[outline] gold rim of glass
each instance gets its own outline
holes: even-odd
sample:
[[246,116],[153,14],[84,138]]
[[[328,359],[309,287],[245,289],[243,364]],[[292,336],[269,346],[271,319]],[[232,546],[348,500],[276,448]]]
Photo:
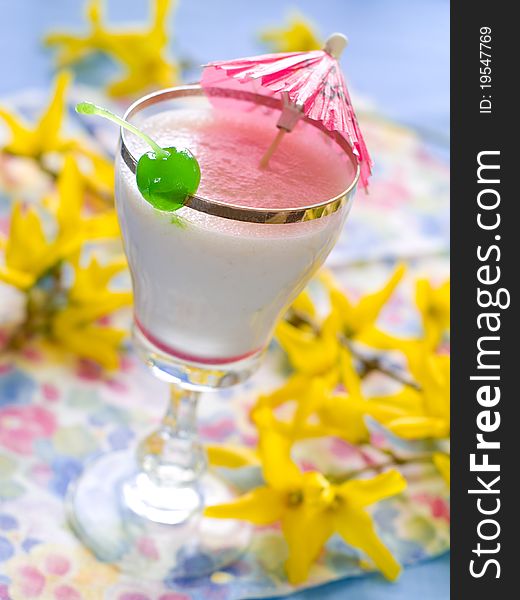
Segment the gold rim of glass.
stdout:
[[[257,223],[276,224],[294,223],[313,220],[330,215],[351,202],[357,185],[360,173],[359,162],[345,138],[338,132],[328,130],[319,122],[303,117],[305,121],[319,129],[333,140],[344,150],[355,167],[355,174],[348,188],[335,197],[316,204],[296,208],[266,209],[240,206],[210,199],[196,195],[188,196],[184,206],[194,210],[218,217],[234,220]],[[145,96],[133,103],[125,113],[124,119],[129,120],[143,109],[163,101],[190,96],[204,96],[227,97],[250,102],[279,110],[280,100],[273,96],[266,96],[242,90],[214,87],[202,88],[198,83],[165,89]],[[132,173],[136,173],[137,161],[128,148],[125,142],[125,132],[121,129],[121,157]]]

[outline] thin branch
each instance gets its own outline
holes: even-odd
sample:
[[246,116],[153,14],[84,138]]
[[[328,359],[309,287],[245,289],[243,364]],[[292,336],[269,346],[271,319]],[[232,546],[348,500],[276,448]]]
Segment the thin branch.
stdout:
[[351,354],[361,363],[365,375],[366,375],[373,371],[377,371],[387,376],[404,385],[411,387],[420,392],[420,386],[415,382],[411,380],[401,373],[396,370],[392,370],[384,366],[379,358],[374,357],[368,358],[364,356],[356,350],[352,342],[346,336],[339,334],[338,338],[341,344],[348,349]]
[[[379,473],[388,468],[412,464],[427,464],[432,462],[432,455],[428,454],[406,459],[393,455],[390,460],[374,465],[367,465],[358,469],[354,469],[339,475],[327,476],[327,479],[333,483],[340,484],[363,475],[372,473],[374,472]],[[386,451],[385,454],[389,454]]]

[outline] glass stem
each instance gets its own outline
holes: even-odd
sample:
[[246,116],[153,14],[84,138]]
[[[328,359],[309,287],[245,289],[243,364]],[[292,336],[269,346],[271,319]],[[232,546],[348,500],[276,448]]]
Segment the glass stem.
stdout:
[[158,429],[146,437],[141,443],[138,449],[138,461],[143,471],[157,487],[196,487],[199,479],[205,471],[207,466],[206,454],[197,434],[196,419],[197,404],[200,393],[188,390],[173,384],[170,389],[170,398],[167,411]]

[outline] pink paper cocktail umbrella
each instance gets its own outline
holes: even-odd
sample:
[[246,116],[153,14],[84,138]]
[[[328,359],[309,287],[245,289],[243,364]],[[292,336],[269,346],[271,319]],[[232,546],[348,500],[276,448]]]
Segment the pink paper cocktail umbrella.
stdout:
[[338,60],[347,43],[347,37],[337,33],[330,36],[322,50],[305,52],[276,53],[225,61],[214,61],[205,66],[202,78],[202,87],[233,85],[233,80],[243,85],[254,84],[255,91],[271,95],[279,94],[283,105],[282,113],[277,124],[279,132],[262,160],[262,165],[266,166],[285,133],[292,130],[300,116],[304,115],[311,119],[321,122],[328,130],[340,132],[348,141],[360,162],[360,183],[366,189],[373,164],[364,141]]

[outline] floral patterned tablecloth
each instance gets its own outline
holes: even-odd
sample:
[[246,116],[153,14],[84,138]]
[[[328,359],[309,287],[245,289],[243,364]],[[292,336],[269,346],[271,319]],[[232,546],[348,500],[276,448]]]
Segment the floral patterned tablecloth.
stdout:
[[[67,525],[63,500],[69,482],[78,476],[87,460],[105,451],[130,448],[161,418],[167,398],[166,386],[153,378],[129,350],[118,372],[107,374],[88,361],[58,361],[55,356],[30,347],[16,355],[0,353],[0,599],[27,600],[31,598],[63,600],[171,600],[208,599],[229,600],[280,595],[294,591],[283,575],[286,546],[276,527],[257,529],[249,552],[232,567],[194,582],[170,577],[159,583],[136,580],[97,560],[81,546]],[[340,280],[355,295],[382,284],[396,259],[405,258],[410,266],[407,279],[381,317],[388,329],[412,334],[419,326],[405,291],[416,274],[443,279],[448,273],[448,167],[416,134],[372,114],[361,119],[376,165],[369,196],[360,191],[345,230],[328,263]],[[410,484],[407,494],[380,504],[374,513],[382,538],[404,565],[442,553],[449,548],[449,505],[446,485],[432,466],[413,467],[406,474]],[[281,351],[274,343],[260,372],[244,386],[206,396],[201,403],[200,432],[205,442],[254,442],[255,431],[248,417],[248,409],[259,392],[271,389],[287,375],[287,364]],[[364,563],[338,539],[332,538],[311,573],[310,586],[343,577],[363,575]],[[299,451],[302,462],[332,471],[340,462],[356,468],[372,459],[341,441],[323,440],[306,443]],[[11,319],[18,309],[18,295],[6,286],[0,286],[0,322]],[[392,439],[374,423],[369,423],[375,443],[391,443],[402,452],[417,452],[417,446]],[[259,479],[257,470],[249,468],[237,474],[227,472],[237,485],[247,488]],[[8,200],[0,195],[0,229],[7,229]],[[21,109],[29,113],[37,103],[32,95],[16,100]],[[102,139],[106,134],[101,124],[94,134]],[[142,553],[153,553],[153,546],[144,545]]]

